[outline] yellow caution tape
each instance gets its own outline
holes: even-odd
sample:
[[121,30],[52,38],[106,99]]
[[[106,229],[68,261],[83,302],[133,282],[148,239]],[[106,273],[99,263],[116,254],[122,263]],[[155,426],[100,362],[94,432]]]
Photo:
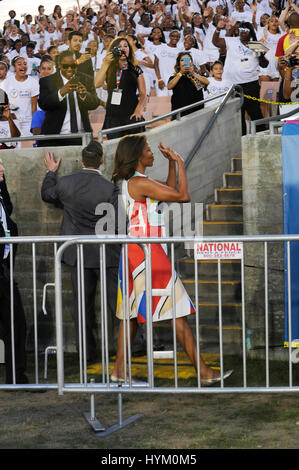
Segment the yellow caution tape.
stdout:
[[244,95],[244,97],[261,102],[269,104],[282,105],[280,106],[289,105],[299,104],[299,102],[290,102],[284,103],[267,100],[264,100],[254,97],[248,95]]

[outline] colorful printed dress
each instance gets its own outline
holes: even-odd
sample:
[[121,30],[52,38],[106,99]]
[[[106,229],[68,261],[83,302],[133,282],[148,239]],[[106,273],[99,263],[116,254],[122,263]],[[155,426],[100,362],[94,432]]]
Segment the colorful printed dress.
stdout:
[[[163,215],[157,211],[158,201],[148,198],[141,201],[137,201],[131,198],[128,192],[128,181],[124,180],[122,183],[122,194],[124,201],[128,218],[128,234],[135,237],[161,237],[165,236],[165,228],[163,220]],[[146,319],[145,263],[145,259],[143,250],[139,245],[129,244],[128,249],[129,293],[129,311],[130,318],[137,318],[138,323],[144,323]],[[161,245],[156,243],[151,245],[152,289],[171,289],[171,263],[166,253],[166,248]],[[175,291],[176,313],[176,318],[188,315],[195,312],[194,307],[181,281],[175,271]],[[153,321],[169,320],[173,318],[172,300],[172,296],[164,295],[160,296],[152,296],[152,307]],[[117,304],[117,317],[123,320],[123,290],[124,286],[123,279],[122,257],[121,256],[119,268],[119,278]],[[135,172],[134,176],[145,176],[145,175]]]

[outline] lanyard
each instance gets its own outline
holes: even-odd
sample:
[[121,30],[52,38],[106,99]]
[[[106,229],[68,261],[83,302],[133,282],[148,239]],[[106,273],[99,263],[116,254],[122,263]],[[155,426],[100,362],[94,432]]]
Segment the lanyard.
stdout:
[[117,89],[119,89],[119,86],[121,79],[123,71],[123,69],[120,70],[116,72],[116,77]]
[[116,79],[117,89],[119,89],[119,87],[123,71],[123,70],[127,68],[127,64],[124,64],[124,65],[121,69],[116,72]]

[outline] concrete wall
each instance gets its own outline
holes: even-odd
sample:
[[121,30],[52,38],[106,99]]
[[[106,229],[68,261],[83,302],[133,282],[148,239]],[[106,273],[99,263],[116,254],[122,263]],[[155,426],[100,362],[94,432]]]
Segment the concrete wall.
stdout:
[[[41,201],[40,190],[45,173],[44,158],[45,149],[36,148],[32,149],[25,148],[16,150],[2,150],[1,155],[5,168],[8,186],[14,206],[14,218],[18,224],[20,235],[24,236],[41,235],[55,235],[59,233],[62,211]],[[234,99],[227,104],[188,170],[192,201],[203,202],[212,197],[215,186],[221,182],[223,172],[229,170],[231,158],[241,154],[241,125],[240,112],[236,110],[240,99]],[[155,166],[149,175],[161,179],[166,178],[167,162],[157,149],[161,141],[173,148],[186,158],[204,129],[215,109],[211,107],[181,119],[153,129],[148,132],[148,139],[155,155]],[[41,350],[50,345],[55,344],[54,311],[54,300],[53,289],[49,290],[47,306],[48,316],[42,314],[42,290],[45,282],[53,282],[53,251],[51,247],[44,245],[37,248],[38,312],[39,346]],[[19,246],[16,266],[16,277],[19,283],[26,312],[28,325],[28,348],[33,345],[33,325],[32,271],[31,252],[29,247]],[[81,147],[56,147],[51,149],[55,156],[62,156],[58,177],[77,171],[81,166],[80,161]],[[64,292],[65,342],[67,350],[73,350],[74,344],[72,313],[72,296],[68,273],[65,269],[63,286]],[[104,141],[105,164],[102,171],[107,178],[111,178],[113,167],[113,158],[118,140]]]
[[[281,135],[271,136],[262,134],[255,136],[246,136],[242,138],[243,191],[243,213],[244,235],[264,235],[283,234],[283,205],[282,182],[281,145]],[[246,244],[245,255],[245,284],[246,310],[248,341],[251,355],[259,355],[264,353],[265,335],[265,294],[264,271],[264,247],[262,243]],[[269,320],[270,334],[269,341],[272,357],[284,357],[287,352],[283,350],[284,334],[284,284],[283,243],[269,243],[268,247],[269,301]]]

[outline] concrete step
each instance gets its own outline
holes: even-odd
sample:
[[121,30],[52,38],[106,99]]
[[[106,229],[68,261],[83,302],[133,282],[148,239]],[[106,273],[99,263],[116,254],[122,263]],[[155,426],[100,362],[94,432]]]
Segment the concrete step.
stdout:
[[[240,354],[242,349],[242,331],[240,326],[230,325],[225,325],[222,329],[223,333],[222,337],[223,345],[223,354]],[[205,325],[199,325],[199,338],[200,352],[219,353],[219,331],[218,327],[211,325]],[[159,344],[163,344],[168,349],[172,349],[173,343],[173,332],[169,322],[157,322],[153,324],[153,333],[154,341],[158,339]],[[191,319],[195,315],[190,315],[186,318],[193,332],[193,335],[196,336],[195,325]],[[177,349],[181,350],[179,343],[177,343]]]
[[238,171],[242,171],[242,158],[240,157],[233,157],[231,163],[231,171],[233,172]]
[[[199,302],[198,306],[199,312],[199,324],[212,325],[219,325],[219,306],[218,302]],[[242,325],[242,304],[239,302],[223,302],[222,305],[222,325]],[[194,320],[192,319],[195,323],[195,317]]]
[[203,221],[203,236],[211,236],[242,235],[243,233],[243,222],[239,222],[215,221]]
[[216,188],[215,191],[215,203],[224,204],[242,204],[242,188],[240,187],[238,188]]
[[210,204],[206,206],[206,220],[211,221],[237,221],[241,222],[243,219],[243,204]]
[[[198,298],[199,302],[211,302],[218,303],[218,281],[208,280],[198,280]],[[222,302],[240,302],[241,298],[241,282],[238,280],[234,281],[221,281],[221,294]],[[183,284],[188,294],[193,302],[195,302],[195,283],[194,279],[182,279]]]
[[[198,274],[198,280],[218,280],[218,265],[217,260],[197,260]],[[221,260],[221,276],[223,280],[241,280],[241,267],[240,260]],[[194,279],[194,272],[195,264],[194,259],[190,258],[184,258],[186,259],[181,259],[177,262],[176,269],[181,278],[186,279],[190,278]]]
[[228,172],[223,174],[223,187],[226,188],[237,188],[242,187],[242,172]]

